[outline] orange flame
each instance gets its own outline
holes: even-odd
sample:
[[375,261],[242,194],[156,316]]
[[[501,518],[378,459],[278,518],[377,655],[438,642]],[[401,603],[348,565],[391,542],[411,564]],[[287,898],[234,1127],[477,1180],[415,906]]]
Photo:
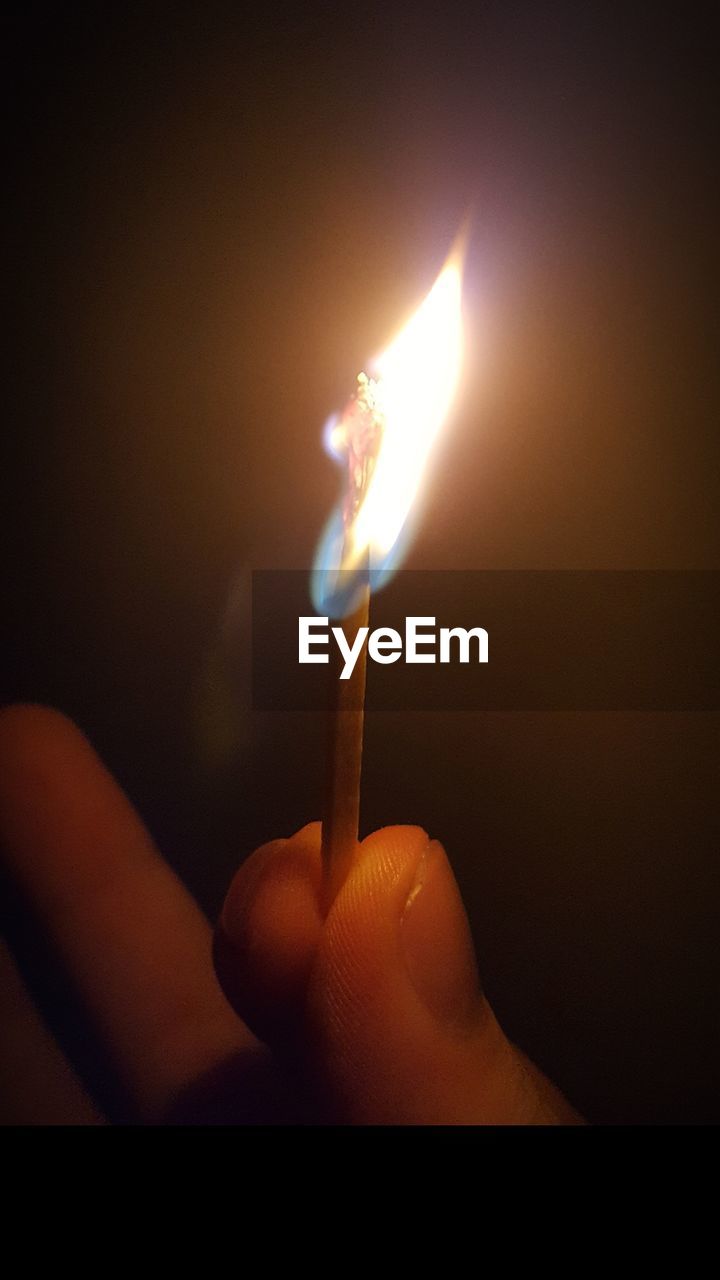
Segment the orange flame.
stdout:
[[450,409],[459,379],[462,357],[462,264],[459,253],[449,258],[423,302],[375,362],[377,399],[384,421],[381,444],[368,487],[350,531],[349,568],[369,553],[370,563],[383,562],[392,551],[411,510],[422,481],[431,449]]
[[384,583],[400,557],[400,542],[423,482],[432,448],[451,408],[459,381],[463,354],[462,287],[464,244],[461,236],[422,303],[372,364],[372,378],[361,375],[358,381],[363,401],[358,408],[357,399],[330,431],[328,442],[333,455],[350,462],[350,500],[339,507],[331,520],[318,549],[313,580],[313,597],[320,611],[345,609],[350,586],[339,586],[339,571],[370,571],[374,587]]

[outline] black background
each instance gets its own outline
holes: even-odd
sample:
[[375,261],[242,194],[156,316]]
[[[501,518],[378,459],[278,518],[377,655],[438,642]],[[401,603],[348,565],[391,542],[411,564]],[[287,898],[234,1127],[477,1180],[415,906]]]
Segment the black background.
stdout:
[[[256,844],[320,815],[322,727],[312,715],[249,712],[249,570],[259,567],[305,568],[336,494],[337,476],[319,448],[322,420],[344,402],[358,369],[431,283],[469,203],[475,211],[466,282],[468,349],[463,388],[430,485],[408,568],[595,569],[718,568],[715,229],[714,41],[702,10],[580,4],[300,6],[296,12],[148,4],[112,8],[10,6],[4,19],[6,177],[11,215],[3,242],[9,278],[2,453],[2,699],[48,700],[76,718],[126,787],[168,857],[212,914],[236,863]],[[719,1118],[716,837],[717,716],[699,714],[373,714],[367,728],[363,826],[418,821],[446,843],[468,903],[486,988],[505,1027],[595,1121],[713,1123]]]

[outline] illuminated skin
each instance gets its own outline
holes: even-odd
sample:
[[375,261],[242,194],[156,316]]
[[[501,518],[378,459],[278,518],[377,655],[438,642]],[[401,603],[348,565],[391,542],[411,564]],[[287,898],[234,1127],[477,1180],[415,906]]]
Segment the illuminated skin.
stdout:
[[[535,1124],[576,1123],[578,1118],[550,1083],[507,1040],[480,992],[467,918],[444,850],[416,827],[392,827],[369,836],[325,920],[319,910],[320,824],[265,846],[250,857],[232,881],[212,946],[212,930],[197,905],[160,857],[136,814],[80,732],[59,713],[31,706],[0,711],[0,845],[3,861],[86,1014],[85,1036],[99,1039],[119,1091],[112,1118],[137,1122],[287,1122]],[[0,1120],[5,1123],[102,1123],[104,1117],[43,1025],[7,951],[0,952],[3,1048],[0,1058]]]

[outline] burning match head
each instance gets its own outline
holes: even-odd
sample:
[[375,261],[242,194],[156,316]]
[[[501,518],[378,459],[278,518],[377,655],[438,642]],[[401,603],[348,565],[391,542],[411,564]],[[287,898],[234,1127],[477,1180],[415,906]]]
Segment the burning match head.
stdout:
[[362,372],[358,377],[356,391],[345,410],[338,426],[347,456],[348,482],[344,513],[344,521],[346,532],[350,530],[365,496],[380,449],[385,423],[385,418],[382,410],[380,389],[377,383]]
[[312,584],[313,603],[320,613],[341,618],[357,607],[360,591],[370,582],[374,591],[388,579],[403,557],[412,513],[434,442],[451,406],[459,378],[462,353],[462,249],[455,248],[423,302],[372,365],[372,376],[360,373],[355,393],[341,416],[329,425],[328,443],[333,456],[347,467],[344,498],[328,524],[318,550]]

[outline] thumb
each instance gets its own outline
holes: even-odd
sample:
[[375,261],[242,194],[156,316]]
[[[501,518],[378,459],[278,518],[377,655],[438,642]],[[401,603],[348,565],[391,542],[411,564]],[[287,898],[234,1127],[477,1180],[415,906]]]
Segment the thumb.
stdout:
[[454,876],[442,846],[416,827],[391,827],[374,833],[359,846],[355,863],[324,921],[321,912],[320,827],[314,823],[289,840],[264,846],[241,869],[230,887],[216,935],[216,965],[221,983],[233,1006],[299,1075],[325,1120],[364,1124],[496,1124],[571,1123],[578,1118],[558,1092],[505,1037],[481,991],[469,926]]

